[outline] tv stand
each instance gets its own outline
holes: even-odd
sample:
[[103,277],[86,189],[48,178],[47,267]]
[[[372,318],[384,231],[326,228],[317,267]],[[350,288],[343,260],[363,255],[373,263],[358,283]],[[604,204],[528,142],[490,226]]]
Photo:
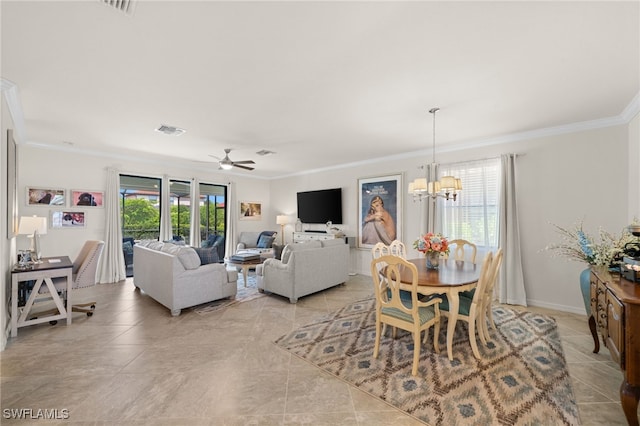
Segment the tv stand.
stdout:
[[342,238],[336,235],[320,231],[308,231],[304,232],[293,232],[293,242],[297,243],[316,240],[331,240],[337,238]]

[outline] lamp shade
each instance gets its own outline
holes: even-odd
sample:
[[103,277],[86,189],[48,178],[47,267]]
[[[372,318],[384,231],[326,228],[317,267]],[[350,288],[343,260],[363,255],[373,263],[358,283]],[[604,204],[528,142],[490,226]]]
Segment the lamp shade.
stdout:
[[414,182],[410,182],[408,185],[408,192],[409,194],[413,194],[414,192]]
[[285,225],[289,223],[289,217],[286,215],[277,215],[276,219],[276,223],[279,225]]
[[417,191],[423,191],[427,190],[427,182],[426,178],[418,178],[413,181],[414,186],[414,190]]
[[456,178],[452,176],[443,176],[440,180],[442,190],[452,190],[456,189]]
[[18,234],[31,235],[35,232],[39,234],[47,234],[47,217],[27,216],[23,216],[20,218]]

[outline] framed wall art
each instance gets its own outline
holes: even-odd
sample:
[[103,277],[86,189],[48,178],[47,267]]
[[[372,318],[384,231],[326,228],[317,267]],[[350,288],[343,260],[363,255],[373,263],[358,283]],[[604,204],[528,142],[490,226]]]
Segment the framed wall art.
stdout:
[[100,191],[80,190],[71,190],[70,203],[71,207],[79,206],[86,207],[103,207],[104,192]]
[[86,226],[86,217],[85,212],[73,210],[67,211],[51,211],[51,228],[57,228],[55,229],[66,228],[82,228]]
[[357,243],[359,248],[370,249],[377,243],[381,242],[388,245],[395,239],[402,239],[402,174],[397,174],[358,179],[358,232]]
[[66,193],[64,189],[51,189],[44,187],[27,187],[27,196],[26,194],[27,205],[32,206],[66,206]]
[[255,202],[240,202],[240,215],[239,220],[261,220],[261,203]]

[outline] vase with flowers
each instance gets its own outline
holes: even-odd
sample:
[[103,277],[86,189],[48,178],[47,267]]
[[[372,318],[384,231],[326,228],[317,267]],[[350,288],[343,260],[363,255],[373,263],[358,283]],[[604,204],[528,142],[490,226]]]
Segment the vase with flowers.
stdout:
[[607,266],[611,268],[618,268],[625,250],[626,246],[637,242],[638,238],[633,235],[625,229],[619,236],[606,231],[601,228],[597,239],[583,230],[582,221],[571,228],[564,228],[553,224],[561,237],[561,242],[549,245],[544,249],[553,251],[558,255],[566,258],[570,260],[582,262],[595,266]]
[[[605,266],[611,269],[618,270],[626,249],[632,245],[638,244],[639,240],[625,228],[620,235],[613,234],[600,228],[597,239],[583,230],[582,222],[578,222],[573,228],[566,228],[554,225],[561,238],[561,242],[549,245],[544,249],[554,251],[556,255],[575,261],[582,262],[592,266]],[[579,281],[586,313],[590,316],[590,269],[586,268],[580,275]],[[638,223],[638,219],[634,219],[634,224]],[[594,328],[592,332],[595,341]]]
[[446,237],[439,234],[429,232],[431,233],[424,234],[413,243],[413,247],[418,251],[425,254],[426,258],[426,265],[428,269],[438,269],[440,258],[443,254],[449,254],[449,243]]

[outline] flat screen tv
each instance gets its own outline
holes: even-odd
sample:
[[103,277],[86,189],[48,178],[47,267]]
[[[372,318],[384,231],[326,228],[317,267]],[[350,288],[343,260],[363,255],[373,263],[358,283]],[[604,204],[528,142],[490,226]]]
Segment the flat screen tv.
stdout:
[[334,224],[342,224],[342,188],[329,189],[301,192],[297,192],[297,207],[298,217],[302,223],[315,224],[323,224],[330,221]]

